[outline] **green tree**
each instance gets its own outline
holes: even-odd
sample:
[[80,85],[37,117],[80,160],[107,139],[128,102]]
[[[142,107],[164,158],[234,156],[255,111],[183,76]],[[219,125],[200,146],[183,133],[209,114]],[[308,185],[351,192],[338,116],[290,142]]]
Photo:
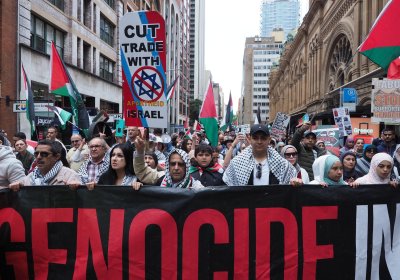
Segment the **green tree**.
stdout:
[[194,121],[199,119],[199,113],[202,102],[201,100],[195,99],[191,101],[190,100],[189,108],[190,112],[189,115],[190,121],[190,125],[193,125]]

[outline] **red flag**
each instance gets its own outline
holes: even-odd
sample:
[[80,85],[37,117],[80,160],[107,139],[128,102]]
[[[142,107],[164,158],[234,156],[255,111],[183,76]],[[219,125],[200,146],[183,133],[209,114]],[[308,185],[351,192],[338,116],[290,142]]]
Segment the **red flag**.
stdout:
[[393,60],[400,56],[400,28],[397,27],[400,25],[400,0],[390,0],[386,5],[376,20],[369,33],[368,36],[359,48],[360,53],[368,57],[372,61],[384,69],[387,69]]
[[398,59],[393,60],[389,66],[387,73],[387,78],[390,79],[400,79],[400,57],[396,58]]
[[203,125],[206,135],[210,143],[213,147],[217,146],[218,142],[218,123],[217,118],[218,118],[216,110],[215,102],[212,83],[210,78],[204,98],[202,106],[200,111],[199,118],[200,123]]

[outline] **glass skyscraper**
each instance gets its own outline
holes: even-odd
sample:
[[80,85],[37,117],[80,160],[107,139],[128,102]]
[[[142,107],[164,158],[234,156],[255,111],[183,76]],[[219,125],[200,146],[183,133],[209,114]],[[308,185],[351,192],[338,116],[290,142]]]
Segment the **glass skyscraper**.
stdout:
[[261,37],[267,37],[271,36],[273,29],[278,28],[282,28],[285,33],[285,39],[288,34],[299,26],[300,10],[300,5],[298,0],[263,0],[261,8],[261,20],[260,33]]

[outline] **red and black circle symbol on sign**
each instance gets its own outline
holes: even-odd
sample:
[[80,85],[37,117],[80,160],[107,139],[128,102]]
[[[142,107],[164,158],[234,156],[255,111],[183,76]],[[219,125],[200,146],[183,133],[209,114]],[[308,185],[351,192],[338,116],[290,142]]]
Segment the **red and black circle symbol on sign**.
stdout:
[[136,71],[133,75],[131,81],[134,93],[140,101],[150,102],[154,102],[158,100],[164,93],[164,80],[159,71],[153,67],[149,66],[143,66]]

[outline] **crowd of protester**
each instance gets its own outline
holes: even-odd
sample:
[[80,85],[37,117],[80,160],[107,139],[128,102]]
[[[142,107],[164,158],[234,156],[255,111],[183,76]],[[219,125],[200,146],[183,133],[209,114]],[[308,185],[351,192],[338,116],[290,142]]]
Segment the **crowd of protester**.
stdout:
[[99,185],[112,185],[129,186],[136,190],[147,185],[157,185],[163,187],[198,189],[217,186],[286,185],[299,186],[305,184],[312,184],[324,187],[349,187],[356,188],[366,184],[386,184],[396,188],[400,177],[400,146],[394,127],[388,127],[383,130],[379,138],[374,139],[372,144],[365,144],[364,139],[348,136],[337,156],[328,149],[323,141],[317,141],[317,135],[311,131],[310,123],[305,123],[296,130],[291,139],[273,139],[266,125],[256,124],[251,127],[250,134],[226,132],[220,132],[218,145],[212,148],[203,132],[194,132],[192,136],[182,132],[165,137],[161,129],[145,130],[143,134],[138,127],[127,127],[125,135],[116,137],[111,148],[105,140],[105,136],[101,134],[91,139],[86,139],[79,134],[72,134],[70,150],[56,137],[60,134],[57,127],[48,127],[46,139],[39,141],[36,147],[29,146],[24,133],[18,132],[9,140],[5,132],[0,132],[0,186],[18,190],[23,186],[66,185],[73,189],[85,185],[90,191]]

